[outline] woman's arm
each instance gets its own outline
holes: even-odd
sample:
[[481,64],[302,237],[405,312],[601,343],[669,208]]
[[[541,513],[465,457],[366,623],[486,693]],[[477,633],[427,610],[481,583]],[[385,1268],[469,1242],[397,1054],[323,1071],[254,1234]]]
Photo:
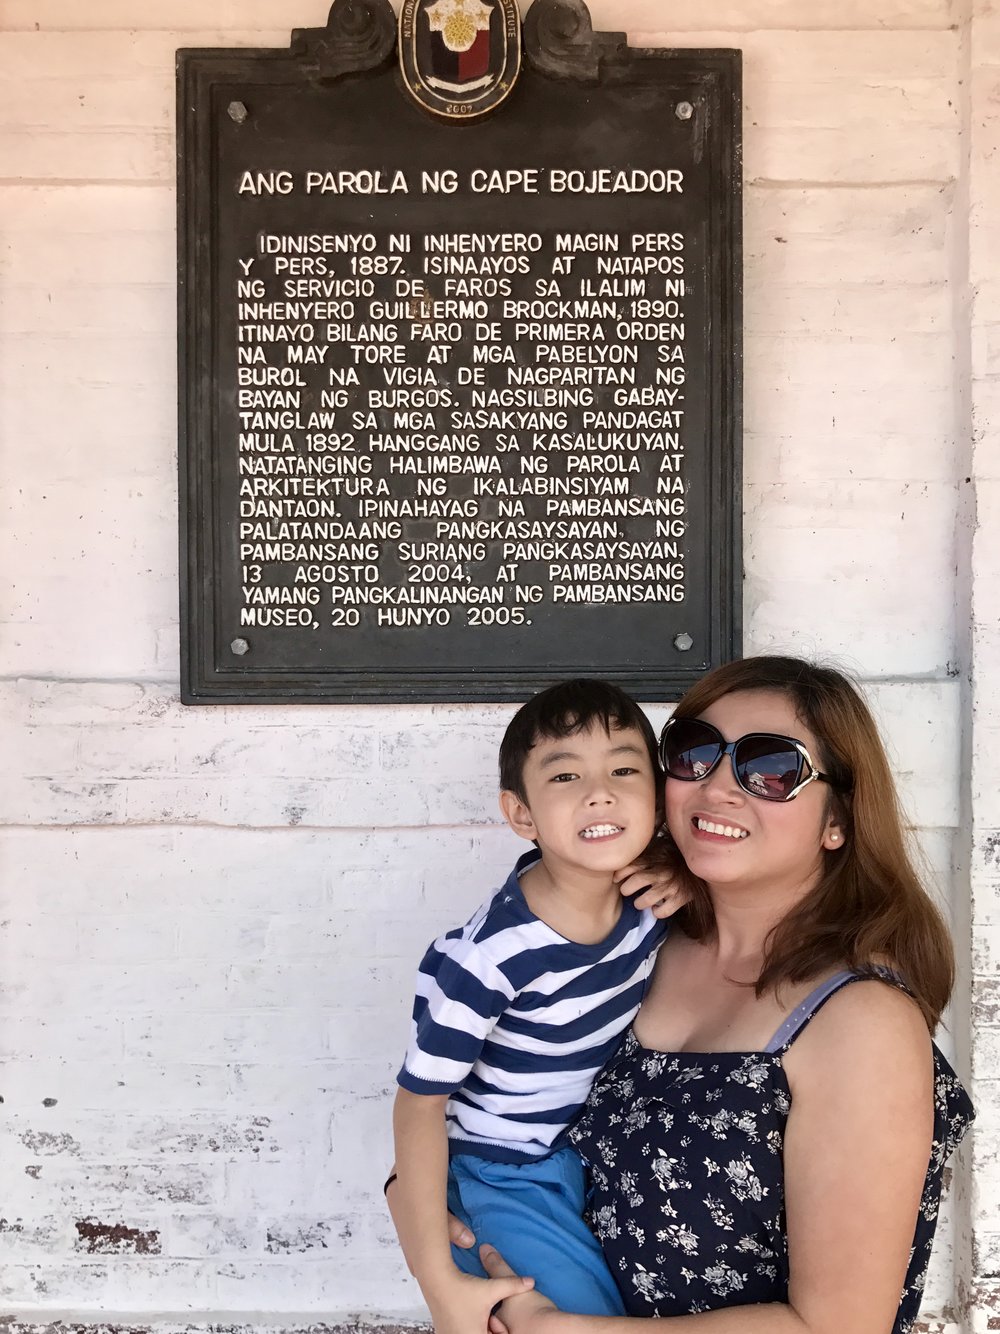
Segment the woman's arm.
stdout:
[[[933,1065],[928,1033],[916,1005],[900,992],[874,980],[848,986],[825,1006],[784,1059],[793,1098],[783,1145],[790,1280],[788,1304],[734,1307],[708,1313],[666,1319],[681,1334],[890,1334],[897,1313],[929,1159],[933,1129]],[[510,1334],[633,1334],[636,1322],[565,1315],[534,1296],[505,1303],[502,1314]],[[486,1267],[492,1275],[510,1272],[492,1257]]]
[[[498,1314],[490,1317],[489,1334],[637,1334],[639,1325],[662,1326],[669,1323],[675,1329],[700,1334],[805,1334],[806,1327],[796,1319],[788,1306],[773,1304],[733,1308],[712,1313],[670,1318],[642,1318],[581,1316],[562,1312],[540,1293],[536,1291],[505,1300]],[[480,1251],[483,1266],[493,1279],[512,1276],[514,1272],[495,1249],[484,1245]]]
[[925,1024],[916,1004],[901,992],[876,980],[848,986],[823,1008],[784,1059],[793,1098],[785,1139],[786,1210],[789,1245],[789,1299],[809,1331],[850,1330],[862,1334],[882,1334],[892,1329],[903,1288],[933,1137],[933,1057]]

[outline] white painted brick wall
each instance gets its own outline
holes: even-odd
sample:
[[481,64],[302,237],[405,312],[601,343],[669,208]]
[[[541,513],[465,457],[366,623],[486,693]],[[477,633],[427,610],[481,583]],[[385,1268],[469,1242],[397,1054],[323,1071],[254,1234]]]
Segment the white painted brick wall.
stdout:
[[[0,823],[0,1310],[34,1323],[52,1319],[253,1323],[262,1327],[420,1314],[419,1297],[395,1253],[380,1198],[393,1076],[403,1044],[414,963],[425,941],[460,918],[507,869],[516,844],[495,822],[495,752],[508,707],[182,708],[178,705],[173,57],[177,46],[286,46],[290,27],[323,25],[329,0],[5,0],[0,13]],[[927,858],[954,920],[966,993],[975,945],[976,1188],[961,1188],[943,1223],[925,1305],[931,1329],[952,1329],[963,1302],[977,1331],[997,1309],[997,1105],[1000,680],[1000,484],[994,431],[1000,424],[1000,307],[997,122],[1000,22],[987,0],[718,0],[668,8],[659,0],[591,0],[595,27],[627,30],[636,44],[742,46],[746,97],[746,614],[748,651],[773,647],[840,656],[869,682]],[[970,1059],[964,992],[942,1041],[965,1069]]]
[[969,915],[973,946],[971,997],[975,1039],[972,1045],[973,1091],[981,1110],[969,1158],[973,1238],[968,1264],[968,1295],[976,1334],[1000,1324],[1000,1173],[997,1169],[997,1146],[1000,1133],[1000,1081],[997,1077],[998,1038],[1000,1034],[1000,970],[995,927],[1000,917],[1000,766],[997,756],[1000,719],[996,681],[1000,666],[1000,599],[997,524],[1000,519],[1000,470],[996,442],[1000,419],[1000,365],[995,357],[999,311],[997,202],[1000,198],[1000,106],[1000,15],[993,4],[972,0],[965,70],[974,101],[969,126],[969,337],[971,433],[967,470],[974,488],[966,503],[970,520],[968,545],[970,622],[968,654],[972,664],[965,721],[966,754],[968,759],[969,865],[972,894]]

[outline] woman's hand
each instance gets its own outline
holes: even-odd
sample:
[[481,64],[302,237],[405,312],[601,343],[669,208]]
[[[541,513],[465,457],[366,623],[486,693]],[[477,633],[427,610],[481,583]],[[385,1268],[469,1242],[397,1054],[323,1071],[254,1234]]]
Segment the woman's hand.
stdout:
[[650,864],[639,861],[622,868],[615,876],[620,892],[625,896],[632,897],[637,909],[650,909],[657,918],[665,918],[671,916],[689,900],[689,894],[680,885],[672,868],[661,862]]
[[[558,1317],[560,1313],[553,1303],[536,1289],[504,1299],[498,1314],[491,1315],[489,1322],[490,1334],[541,1334],[541,1330],[548,1327],[553,1315]],[[516,1277],[515,1273],[495,1248],[484,1244],[480,1249],[480,1259],[491,1279]]]
[[476,1242],[474,1234],[459,1218],[448,1212],[447,1219],[448,1233],[450,1243],[462,1249],[468,1249],[474,1246]]
[[431,1315],[435,1334],[487,1334],[492,1312],[508,1299],[530,1291],[534,1280],[516,1275],[508,1268],[504,1274],[483,1278],[465,1273],[452,1266],[452,1273],[435,1276],[433,1280],[420,1284]]

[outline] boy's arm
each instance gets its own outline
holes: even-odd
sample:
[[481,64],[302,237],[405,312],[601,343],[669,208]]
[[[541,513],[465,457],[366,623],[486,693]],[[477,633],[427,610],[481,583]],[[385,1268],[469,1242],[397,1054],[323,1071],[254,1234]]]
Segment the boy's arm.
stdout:
[[405,1259],[418,1282],[431,1313],[436,1334],[485,1334],[491,1309],[507,1297],[530,1290],[534,1281],[513,1276],[486,1280],[462,1273],[451,1259],[447,1204],[448,1149],[445,1118],[446,1095],[422,1095],[398,1088],[394,1108],[394,1127],[397,1175],[390,1192],[391,1211]]
[[392,1215],[405,1259],[426,1297],[436,1277],[448,1277],[455,1268],[451,1258],[447,1224],[447,1190],[448,1146],[444,1111],[449,1095],[420,1095],[398,1087],[395,1100],[393,1116],[397,1178],[392,1191]]
[[[394,1113],[397,1179],[392,1185],[391,1210],[406,1261],[417,1280],[433,1317],[437,1334],[485,1334],[491,1307],[514,1291],[507,1277],[501,1292],[497,1281],[466,1274],[451,1259],[447,1205],[448,1147],[445,1107],[452,1091],[460,1087],[481,1052],[485,1040],[514,995],[512,985],[477,941],[452,933],[433,942],[420,964],[410,1040],[400,1075]],[[516,1289],[520,1293],[534,1286],[530,1280]]]

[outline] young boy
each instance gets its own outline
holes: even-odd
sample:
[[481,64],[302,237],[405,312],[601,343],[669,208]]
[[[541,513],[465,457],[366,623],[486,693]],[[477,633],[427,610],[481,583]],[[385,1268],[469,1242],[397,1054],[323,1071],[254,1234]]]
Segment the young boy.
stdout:
[[449,1245],[446,1216],[449,1209],[523,1275],[535,1275],[535,1286],[565,1311],[581,1314],[625,1314],[597,1242],[583,1223],[584,1192],[582,1164],[563,1140],[603,1065],[638,1009],[666,925],[619,893],[613,874],[644,852],[657,826],[661,782],[655,737],[647,718],[629,697],[607,682],[575,679],[537,694],[513,717],[500,748],[501,809],[513,831],[537,847],[521,857],[504,887],[465,924],[434,941],[420,965],[410,1042],[400,1074],[394,1114],[397,1177],[391,1203],[402,1246],[439,1331],[470,1334],[484,1329],[503,1280],[487,1280],[476,1249],[464,1250]]

